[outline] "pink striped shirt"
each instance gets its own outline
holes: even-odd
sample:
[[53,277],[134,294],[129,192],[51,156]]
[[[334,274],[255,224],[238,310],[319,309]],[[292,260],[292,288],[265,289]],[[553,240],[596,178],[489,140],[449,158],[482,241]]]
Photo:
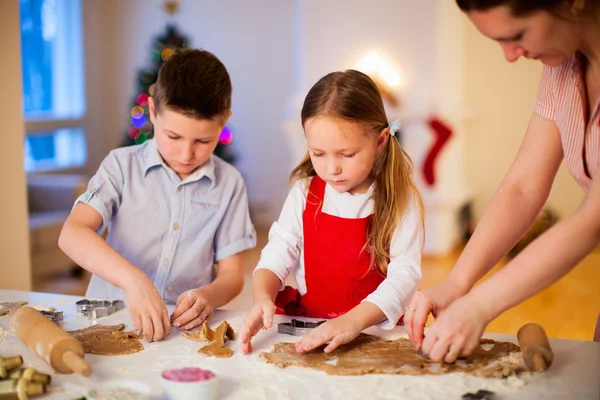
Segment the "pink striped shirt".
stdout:
[[566,165],[574,178],[583,189],[587,192],[598,167],[600,159],[600,102],[597,102],[591,110],[591,116],[588,116],[588,110],[586,90],[582,66],[582,55],[576,54],[564,63],[554,67],[544,66],[540,85],[536,101],[535,112],[543,118],[555,121],[560,133]]

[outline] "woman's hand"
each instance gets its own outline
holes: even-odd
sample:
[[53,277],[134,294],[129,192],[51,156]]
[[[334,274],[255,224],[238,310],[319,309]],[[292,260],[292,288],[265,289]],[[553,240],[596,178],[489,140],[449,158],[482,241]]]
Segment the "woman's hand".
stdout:
[[487,325],[491,321],[490,314],[487,310],[487,305],[485,301],[476,300],[468,294],[456,300],[439,315],[429,329],[422,345],[422,352],[426,354],[435,362],[445,361],[452,364],[458,357],[470,355],[479,344],[479,340]]
[[463,293],[457,284],[447,280],[432,288],[416,292],[406,310],[404,317],[404,322],[410,339],[414,347],[419,349],[423,341],[425,325],[430,314],[437,318],[439,314],[455,300],[460,297]]

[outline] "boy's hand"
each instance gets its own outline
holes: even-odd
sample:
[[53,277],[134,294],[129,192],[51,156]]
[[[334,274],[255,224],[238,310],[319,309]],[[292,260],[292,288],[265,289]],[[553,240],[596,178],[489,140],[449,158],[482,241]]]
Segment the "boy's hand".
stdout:
[[142,334],[145,340],[149,342],[154,341],[159,341],[168,336],[171,332],[171,328],[166,307],[160,295],[150,280],[145,275],[142,279],[124,289],[128,299],[129,312],[132,319],[134,328],[137,333]]
[[273,318],[276,310],[274,303],[269,299],[255,301],[253,307],[246,317],[240,338],[241,348],[243,354],[247,354],[252,351],[251,338],[257,334],[262,328],[269,329],[273,326]]
[[302,353],[310,351],[328,342],[330,343],[325,347],[324,352],[329,353],[339,346],[347,343],[353,340],[360,334],[361,330],[359,326],[344,315],[328,321],[314,329],[295,344],[295,348],[298,353]]
[[198,288],[183,293],[178,297],[175,310],[171,315],[170,319],[175,327],[181,330],[189,330],[201,325],[212,318],[214,309],[209,300],[210,294],[202,288]]

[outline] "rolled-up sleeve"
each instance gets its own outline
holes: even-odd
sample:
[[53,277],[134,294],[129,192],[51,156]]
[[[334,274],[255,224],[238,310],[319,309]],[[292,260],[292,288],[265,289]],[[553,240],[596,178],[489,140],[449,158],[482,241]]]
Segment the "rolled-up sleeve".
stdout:
[[218,262],[248,249],[256,247],[256,232],[250,217],[248,200],[246,187],[242,177],[237,175],[235,182],[233,191],[225,212],[215,236],[215,261]]
[[421,255],[423,240],[423,230],[420,207],[414,198],[409,204],[401,221],[398,225],[392,238],[390,249],[391,256],[386,277],[376,290],[363,300],[374,304],[381,309],[387,319],[378,325],[382,329],[393,329],[404,313],[404,308],[411,299],[417,289],[422,277],[421,262]]
[[124,181],[122,169],[118,161],[112,151],[103,161],[95,175],[90,180],[88,184],[87,191],[78,197],[75,202],[73,208],[80,203],[84,203],[94,208],[102,216],[102,225],[98,228],[97,233],[102,234],[107,227],[111,219],[118,209],[121,199]]
[[269,232],[269,239],[267,244],[262,251],[259,262],[254,272],[260,269],[267,269],[273,272],[281,281],[281,289],[284,288],[287,277],[291,274],[299,259],[303,243],[303,226],[302,217],[306,201],[306,194],[305,189],[307,186],[306,180],[301,180],[296,182],[290,191],[281,212],[278,220],[274,222]]

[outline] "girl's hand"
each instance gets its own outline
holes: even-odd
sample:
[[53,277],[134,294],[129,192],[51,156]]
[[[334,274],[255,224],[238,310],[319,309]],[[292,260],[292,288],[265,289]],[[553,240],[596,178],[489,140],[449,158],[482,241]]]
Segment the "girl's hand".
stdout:
[[424,336],[424,328],[430,313],[437,318],[439,314],[455,300],[462,295],[460,288],[453,282],[447,280],[432,288],[425,290],[416,292],[406,310],[404,317],[404,322],[410,339],[414,347],[420,349]]
[[422,347],[422,351],[430,357],[433,361],[437,362],[444,361],[448,363],[452,363],[460,356],[466,356],[472,353],[479,344],[479,340],[490,320],[489,315],[487,311],[485,302],[472,300],[468,294],[454,301],[434,322],[428,330],[427,335],[423,341]]
[[357,337],[361,331],[360,327],[353,321],[345,316],[340,317],[330,320],[315,328],[308,334],[301,339],[295,346],[297,352],[302,353],[310,351],[324,344],[330,342],[325,348],[323,352],[327,353],[331,352],[339,346],[348,343]]
[[189,330],[202,325],[206,321],[210,321],[213,315],[213,307],[209,299],[209,293],[203,290],[203,287],[185,292],[178,296],[175,310],[171,315],[170,319],[175,327],[181,330]]
[[252,351],[251,338],[257,334],[262,329],[270,329],[273,325],[273,319],[276,308],[273,302],[269,299],[262,300],[257,300],[248,314],[245,319],[240,338],[241,349],[243,354],[247,354]]
[[123,288],[127,296],[129,312],[133,323],[134,329],[138,334],[142,334],[145,340],[149,342],[154,341],[159,341],[168,336],[171,332],[171,328],[167,310],[165,305],[161,297],[151,281],[145,275],[129,287]]

